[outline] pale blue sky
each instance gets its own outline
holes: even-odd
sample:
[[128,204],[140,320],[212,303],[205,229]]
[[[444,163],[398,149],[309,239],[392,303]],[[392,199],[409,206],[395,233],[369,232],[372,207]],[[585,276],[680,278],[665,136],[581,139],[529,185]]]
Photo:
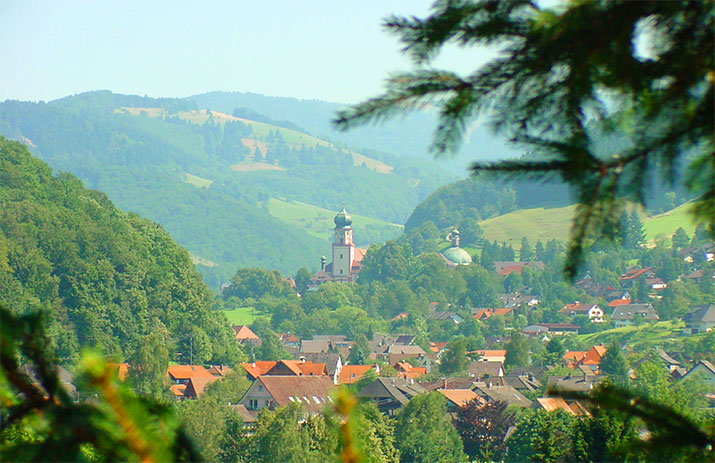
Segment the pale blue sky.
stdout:
[[[107,89],[118,93],[178,97],[215,90],[254,92],[269,95],[352,103],[379,93],[388,72],[410,69],[411,63],[400,54],[398,40],[380,28],[381,20],[390,13],[425,16],[432,0],[290,1],[180,1],[66,1],[0,0],[0,99],[47,100],[92,90]],[[484,58],[482,52],[450,50],[435,64],[466,73]]]

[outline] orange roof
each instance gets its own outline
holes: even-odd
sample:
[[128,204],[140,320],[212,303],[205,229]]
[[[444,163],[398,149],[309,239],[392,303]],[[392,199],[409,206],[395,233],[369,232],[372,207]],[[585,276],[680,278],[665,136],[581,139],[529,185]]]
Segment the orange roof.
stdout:
[[233,328],[235,332],[235,338],[238,340],[256,340],[260,338],[246,325],[234,325]]
[[632,299],[613,299],[615,300],[608,302],[609,307],[616,307],[622,305],[630,304],[632,303]]
[[302,374],[308,376],[327,375],[327,365],[324,363],[302,362],[298,361],[298,367]]
[[435,352],[433,353],[438,353],[444,349],[447,343],[448,342],[430,342],[430,351]]
[[438,389],[438,392],[445,396],[448,400],[460,407],[465,405],[474,399],[478,399],[482,402],[485,402],[475,392],[470,389]]
[[574,416],[574,412],[565,401],[563,398],[557,397],[559,398],[535,398],[536,402],[545,410],[549,412],[557,410],[562,410]]
[[213,376],[223,377],[224,376],[228,373],[232,371],[232,369],[226,366],[222,365],[213,365],[215,366],[211,366],[208,370]]
[[116,369],[118,379],[121,381],[125,381],[128,376],[128,370],[129,366],[128,363],[110,363],[108,364],[111,368]]
[[192,398],[197,398],[201,396],[208,385],[218,380],[219,377],[214,376],[209,378],[205,377],[198,377],[190,378],[188,383],[186,384],[186,388],[184,392],[184,396]]
[[473,317],[474,319],[481,320],[486,319],[493,315],[497,315],[506,316],[514,310],[513,308],[488,308],[484,309],[481,309],[474,314]]
[[645,267],[647,268],[637,269],[632,269],[628,271],[619,277],[619,280],[629,280],[634,279],[644,274],[653,269],[652,267]]
[[179,397],[184,397],[184,393],[186,389],[186,384],[175,384],[170,386],[170,390],[173,395]]
[[375,365],[344,365],[341,370],[338,377],[338,384],[350,384],[360,380],[362,376],[366,374],[369,370],[373,369],[378,370],[378,367]]
[[590,350],[586,352],[585,357],[582,364],[589,365],[597,365],[601,363],[601,361],[607,350],[605,346],[601,345],[596,345],[598,346],[593,346]]
[[242,363],[240,364],[246,371],[251,377],[256,378],[266,373],[278,363],[275,361],[257,361],[250,363]]
[[403,313],[400,313],[391,319],[390,321],[394,321],[406,318],[410,317],[408,316],[410,315],[406,312],[401,312]]
[[406,379],[415,378],[426,374],[426,367],[416,367],[407,362],[397,362],[394,367],[398,372],[398,376]]
[[170,365],[167,372],[173,379],[178,380],[186,380],[197,377],[202,377],[213,378],[213,375],[201,365]]
[[589,309],[595,305],[595,304],[580,303],[576,302],[577,303],[566,304],[563,308],[559,309],[558,313],[571,312],[569,311],[578,312],[588,312]]
[[327,365],[324,363],[305,362],[297,360],[282,360],[278,361],[258,361],[250,363],[241,363],[241,365],[251,377],[256,378],[267,374],[278,365],[282,365],[289,369],[292,374],[296,376],[301,376],[305,375],[310,376],[323,375],[327,375]]
[[479,355],[483,357],[494,357],[505,356],[506,354],[506,350],[476,350],[475,352]]
[[354,254],[353,265],[360,263],[361,263],[366,254],[367,250],[363,248],[357,248],[357,246],[354,250]]
[[564,360],[578,362],[582,360],[586,357],[587,352],[585,351],[567,351],[562,358]]

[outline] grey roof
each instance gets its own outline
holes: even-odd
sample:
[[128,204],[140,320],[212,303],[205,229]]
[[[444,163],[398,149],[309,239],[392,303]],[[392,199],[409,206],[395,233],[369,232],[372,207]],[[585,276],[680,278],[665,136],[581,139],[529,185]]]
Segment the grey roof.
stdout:
[[683,321],[687,324],[692,323],[715,323],[715,304],[705,304],[693,307],[690,312],[689,312],[683,317]]
[[330,351],[329,341],[325,340],[302,340],[301,343],[300,353],[326,353]]
[[554,389],[569,391],[575,391],[588,392],[599,382],[604,378],[599,376],[583,375],[579,376],[550,376],[547,381],[547,390]]
[[236,404],[234,405],[229,405],[230,408],[239,415],[239,416],[244,423],[253,423],[257,422],[257,413],[249,411],[243,404]]
[[653,321],[659,320],[659,316],[651,304],[623,304],[625,305],[616,306],[611,317],[613,320],[620,321],[633,320],[636,314],[641,315],[644,320]]
[[532,391],[541,388],[542,384],[534,377],[529,375],[518,375],[510,374],[505,376],[501,378],[508,383],[507,384],[513,387],[518,390],[527,390]]
[[468,371],[470,375],[475,377],[480,378],[487,376],[492,377],[496,377],[503,376],[504,370],[502,362],[496,361],[472,361],[468,367]]
[[395,399],[401,404],[405,404],[413,397],[421,393],[426,392],[426,389],[418,383],[411,382],[402,378],[381,377],[364,387],[356,396],[375,399]]
[[490,401],[500,401],[505,402],[508,404],[516,404],[525,408],[531,406],[532,401],[511,386],[494,386],[488,387],[483,383],[476,383],[476,387],[474,390],[478,395]]
[[391,344],[385,349],[384,353],[393,354],[403,354],[407,355],[412,354],[424,355],[425,351],[418,345],[405,345]]

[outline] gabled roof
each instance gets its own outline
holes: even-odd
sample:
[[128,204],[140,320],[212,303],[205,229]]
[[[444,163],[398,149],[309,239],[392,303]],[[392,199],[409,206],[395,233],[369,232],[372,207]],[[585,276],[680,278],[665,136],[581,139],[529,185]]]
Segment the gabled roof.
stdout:
[[645,268],[634,268],[629,270],[620,276],[619,275],[619,280],[631,280],[639,277],[648,273],[654,269],[651,267],[647,267]]
[[715,367],[713,364],[706,360],[700,360],[697,364],[686,373],[684,377],[686,377],[690,375],[694,370],[699,367],[703,369],[710,374],[710,375],[715,376]]
[[505,317],[513,313],[514,308],[484,308],[480,309],[473,309],[473,313],[472,317],[477,320],[483,320],[488,318],[494,315],[500,315]]
[[330,392],[336,387],[328,376],[261,376],[255,381],[261,383],[272,397],[278,406],[286,406],[293,402],[299,403],[305,407],[307,411],[314,412],[320,411],[325,405],[331,401],[330,396]]
[[468,367],[469,374],[475,377],[480,378],[488,376],[489,377],[496,377],[503,376],[504,372],[503,363],[499,361],[471,361]]
[[397,362],[394,367],[398,372],[398,376],[407,379],[416,378],[423,375],[427,374],[427,369],[424,367],[416,367],[407,362]]
[[393,399],[401,404],[405,404],[413,397],[421,393],[426,392],[426,389],[420,385],[401,378],[385,378],[381,377],[364,387],[356,396],[381,400],[389,399]]
[[242,363],[240,364],[252,378],[256,378],[263,375],[272,369],[276,365],[277,361],[257,361],[250,363]]
[[342,367],[342,368],[338,376],[338,384],[350,384],[358,381],[366,374],[371,370],[379,371],[379,367],[376,365],[346,365]]
[[249,340],[256,340],[261,339],[246,325],[234,325],[233,327],[235,334],[235,338],[240,341]]
[[213,376],[209,378],[205,377],[194,377],[190,378],[188,382],[184,391],[184,396],[188,398],[197,398],[201,396],[205,390],[208,385],[220,379],[219,377]]
[[305,376],[328,375],[326,364],[320,363],[305,362],[297,360],[281,360],[279,361],[260,361],[249,363],[241,363],[241,365],[251,377],[255,378],[266,375],[284,375]]
[[499,276],[505,276],[511,273],[521,273],[525,267],[533,268],[541,270],[545,270],[545,266],[542,261],[524,262],[512,262],[498,261],[494,263],[495,269]]
[[574,302],[576,303],[566,304],[563,308],[559,309],[558,313],[566,313],[575,312],[584,313],[588,313],[590,309],[597,306],[597,304]]
[[489,401],[500,401],[505,402],[508,404],[516,404],[522,407],[528,407],[531,405],[531,401],[517,390],[511,386],[494,386],[488,387],[482,383],[476,383],[476,387],[475,392],[482,397],[487,399]]
[[706,304],[693,307],[682,319],[688,324],[697,323],[715,323],[715,304]]
[[330,340],[302,340],[300,350],[303,353],[325,353],[330,351]]
[[167,374],[174,380],[187,380],[191,378],[203,377],[208,378],[214,378],[214,376],[204,367],[200,365],[169,365]]
[[446,346],[448,342],[430,342],[430,351],[434,353],[438,353],[442,351]]
[[652,321],[659,320],[659,316],[651,304],[624,304],[616,307],[611,317],[612,320],[619,321],[633,320],[636,315],[641,315],[644,320]]
[[452,402],[454,404],[459,407],[465,406],[467,404],[471,401],[475,399],[479,400],[482,404],[485,403],[484,399],[478,396],[475,392],[470,389],[438,389],[437,391],[446,397],[448,401]]
[[339,353],[302,353],[298,354],[301,359],[305,359],[306,363],[310,362],[322,364],[326,365],[328,375],[333,375],[337,369],[339,363],[341,366],[342,364],[341,358]]

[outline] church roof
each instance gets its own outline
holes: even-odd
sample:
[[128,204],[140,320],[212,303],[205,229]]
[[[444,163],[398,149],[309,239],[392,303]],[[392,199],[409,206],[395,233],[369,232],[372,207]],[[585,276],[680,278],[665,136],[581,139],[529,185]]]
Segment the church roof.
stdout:
[[446,259],[453,263],[460,265],[467,265],[472,263],[472,259],[468,252],[463,249],[459,247],[453,246],[446,250],[442,254]]
[[352,220],[351,216],[347,212],[344,206],[341,211],[334,217],[334,222],[337,228],[343,228],[348,227],[352,224]]

